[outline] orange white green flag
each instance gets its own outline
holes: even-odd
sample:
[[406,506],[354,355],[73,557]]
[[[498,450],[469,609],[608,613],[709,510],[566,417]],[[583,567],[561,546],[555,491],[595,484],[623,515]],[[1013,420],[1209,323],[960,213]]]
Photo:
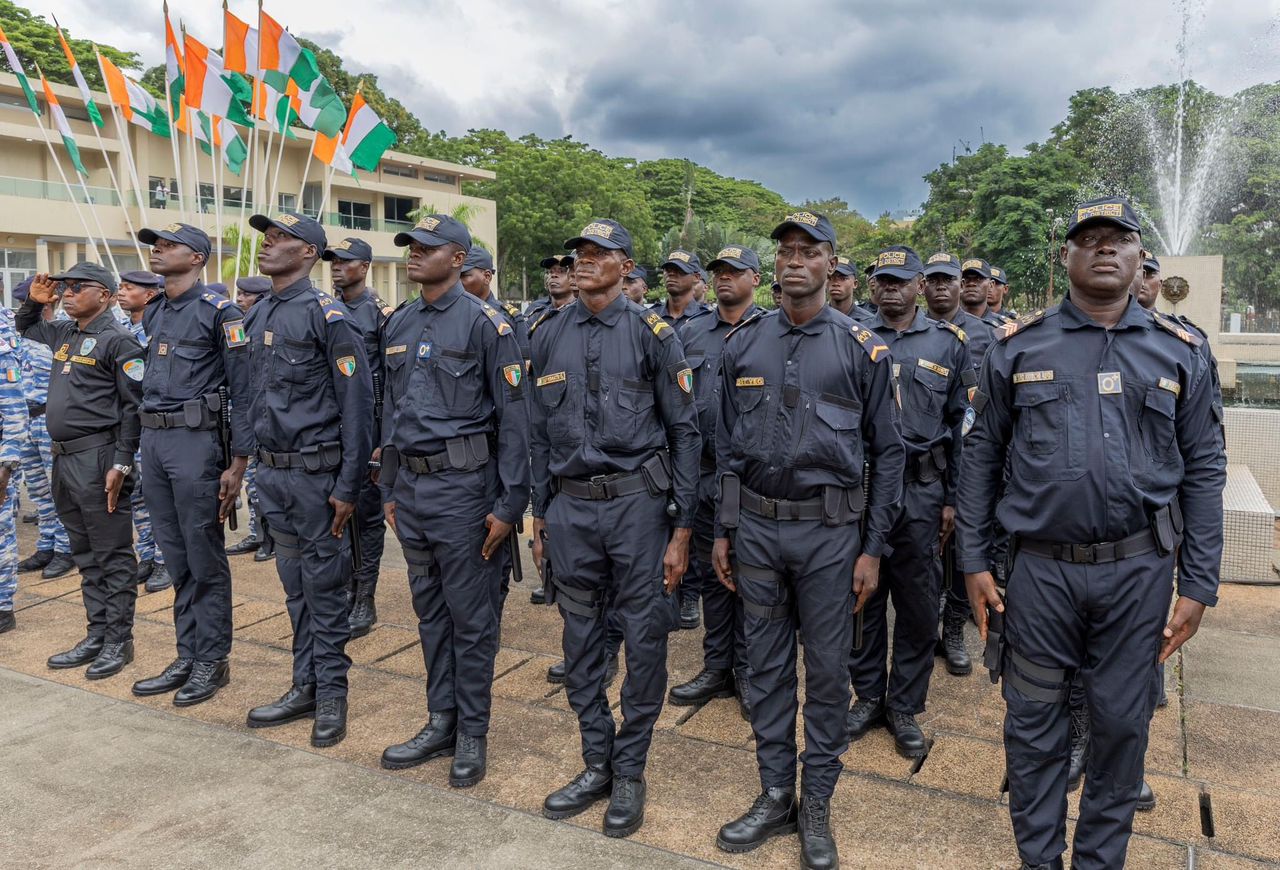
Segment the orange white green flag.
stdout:
[[88,172],[83,165],[75,139],[65,115],[55,94],[37,64],[37,70],[40,75],[43,92],[55,125],[63,140],[64,145],[75,168],[82,176],[88,176]]
[[40,110],[36,98],[19,59],[2,28],[0,28],[0,46],[26,97],[29,106],[34,114],[40,115]]
[[101,129],[104,125],[103,118],[92,97],[92,93],[60,26],[55,16],[54,20],[60,43],[75,82],[85,103],[87,113],[91,122]]

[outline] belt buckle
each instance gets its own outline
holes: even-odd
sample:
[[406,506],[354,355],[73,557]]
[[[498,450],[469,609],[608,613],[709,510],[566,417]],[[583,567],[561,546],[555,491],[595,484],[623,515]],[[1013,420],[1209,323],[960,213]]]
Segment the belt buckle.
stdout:
[[592,500],[603,500],[607,498],[607,487],[609,474],[597,474],[588,479],[587,483],[589,490],[589,498]]
[[778,499],[761,496],[761,502],[762,506],[765,510],[765,514],[766,518],[777,519],[778,515]]
[[1072,561],[1077,563],[1090,564],[1096,563],[1098,552],[1098,546],[1094,544],[1083,545],[1073,544],[1071,548]]

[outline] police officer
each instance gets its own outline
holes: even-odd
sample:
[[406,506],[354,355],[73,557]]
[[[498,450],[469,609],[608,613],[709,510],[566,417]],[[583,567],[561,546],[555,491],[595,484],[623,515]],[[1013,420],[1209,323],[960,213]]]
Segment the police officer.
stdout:
[[[846,711],[850,696],[848,661],[854,638],[853,616],[876,590],[879,566],[902,487],[904,457],[893,390],[889,350],[875,335],[825,304],[824,288],[837,261],[835,232],[827,217],[804,211],[789,215],[771,234],[778,242],[774,267],[782,288],[782,308],[747,320],[727,337],[721,361],[721,407],[716,439],[720,502],[712,560],[720,581],[741,594],[750,678],[751,714],[762,793],[742,816],[721,827],[716,844],[727,852],[747,852],[773,836],[800,830],[802,864],[810,868],[838,867],[837,848],[830,829],[830,802],[848,744]],[[803,631],[806,678],[804,771],[799,805],[796,800],[796,629]],[[870,462],[870,493],[863,491],[863,460]]]
[[[987,349],[994,339],[992,326],[963,310],[960,304],[961,277],[961,262],[954,254],[939,252],[930,256],[923,267],[924,293],[929,318],[949,322],[960,328],[966,335],[971,363],[975,373],[979,370]],[[953,534],[944,543],[941,554],[944,595],[941,635],[935,647],[935,655],[942,656],[948,673],[957,676],[969,675],[972,669],[972,661],[965,645],[964,626],[971,616],[963,574],[956,566],[956,543]]]
[[524,363],[510,322],[502,311],[465,290],[459,277],[473,242],[465,226],[447,215],[428,215],[394,241],[408,248],[407,275],[422,287],[420,299],[400,308],[386,325],[383,346],[387,374],[380,483],[386,515],[403,546],[427,674],[428,722],[413,739],[386,748],[381,764],[388,769],[405,769],[443,755],[453,755],[449,784],[459,788],[474,786],[485,777],[494,661],[498,649],[502,579],[514,526],[524,514],[529,492],[528,433]]
[[[568,699],[580,722],[585,770],[544,800],[543,813],[550,818],[566,818],[609,796],[603,831],[619,838],[633,833],[643,823],[646,788],[643,775],[652,734],[666,691],[667,633],[676,627],[679,615],[675,590],[685,571],[696,499],[700,443],[693,401],[693,377],[674,329],[656,311],[646,311],[622,296],[622,279],[634,266],[630,233],[614,220],[594,220],[565,245],[578,255],[575,270],[581,296],[575,304],[547,313],[532,327],[532,464],[535,561],[543,561],[543,535],[550,572],[548,595],[561,606]],[[623,723],[616,733],[605,690],[604,620],[601,607],[609,594],[624,627],[628,676],[622,688]]]
[[[21,366],[22,384],[28,409],[29,421],[27,436],[22,445],[20,458],[22,477],[28,494],[37,509],[38,535],[36,552],[17,564],[18,573],[40,570],[42,579],[51,579],[65,575],[76,567],[70,553],[70,542],[55,507],[50,484],[52,449],[45,416],[52,362],[52,350],[47,345],[25,337],[18,337],[18,350]],[[27,300],[34,275],[18,284],[13,291],[13,299],[20,304]]]
[[469,251],[464,262],[461,278],[464,289],[469,293],[502,313],[511,326],[523,359],[528,360],[529,349],[528,322],[518,306],[501,300],[493,293],[492,286],[496,272],[492,253],[475,244]]
[[[88,618],[87,636],[68,651],[49,657],[48,666],[54,670],[89,665],[85,677],[98,680],[119,673],[133,658],[132,628],[136,598],[136,564],[129,497],[134,484],[131,465],[138,446],[139,429],[138,408],[145,365],[140,345],[110,312],[117,285],[114,277],[100,265],[83,262],[56,276],[38,274],[15,321],[22,335],[55,348],[46,415],[54,455],[52,483],[55,502],[70,539],[72,556],[82,573],[82,594]],[[62,305],[70,320],[43,320],[44,308],[56,300],[61,282]]]
[[[966,391],[977,384],[964,331],[950,322],[930,320],[914,304],[923,289],[922,265],[914,249],[892,245],[879,253],[875,272],[877,313],[862,322],[890,348],[902,409],[901,428],[907,456],[903,500],[887,542],[892,552],[882,561],[878,591],[867,602],[862,648],[853,651],[850,662],[851,682],[858,698],[848,715],[851,740],[859,738],[876,725],[886,724],[901,756],[918,759],[927,752],[927,742],[914,716],[924,711],[932,666],[942,580],[940,551],[953,532],[961,448],[961,429],[968,404]],[[887,605],[891,596],[895,614],[892,643],[888,638]],[[891,648],[892,670],[885,660]]]
[[[261,518],[256,483],[257,459],[251,455],[244,477],[244,489],[247,500],[248,524],[247,536],[226,548],[227,555],[239,555],[254,553],[254,562],[267,561],[274,556],[274,547],[269,532]],[[271,280],[263,276],[252,276],[236,279],[236,306],[246,313],[266,295],[271,292]]]
[[[164,590],[172,586],[172,580],[166,567],[162,550],[156,546],[150,513],[143,495],[143,486],[136,486],[131,497],[134,524],[137,535],[136,551],[139,562],[136,582],[145,583],[145,590],[150,593]],[[149,346],[142,318],[147,305],[163,291],[164,278],[151,272],[139,270],[121,273],[117,303],[126,319],[124,324],[145,349]],[[134,459],[135,474],[140,482],[144,476],[141,449]]]
[[702,445],[697,511],[693,528],[693,553],[683,583],[696,586],[701,594],[706,629],[703,640],[703,668],[692,680],[671,688],[668,699],[676,706],[701,705],[717,697],[737,696],[743,717],[749,721],[750,697],[741,599],[716,579],[711,561],[716,493],[715,429],[719,408],[719,365],[726,335],[738,324],[760,312],[754,303],[754,293],[760,279],[760,261],[756,252],[740,245],[723,248],[707,267],[714,277],[717,305],[680,322],[678,331],[685,348],[686,359],[694,374],[694,393]]
[[0,635],[11,630],[17,625],[13,612],[13,600],[17,585],[18,564],[17,529],[18,472],[23,444],[28,440],[29,417],[22,379],[19,339],[11,310],[6,307],[0,313]]
[[987,298],[989,310],[1006,322],[1017,319],[1018,315],[1016,311],[1005,307],[1004,303],[1009,293],[1009,284],[1007,272],[1003,269],[992,265],[990,269],[991,273],[991,282],[988,288]]
[[680,319],[692,316],[704,310],[706,306],[694,296],[696,287],[702,280],[702,267],[697,253],[678,249],[669,253],[667,258],[659,267],[663,275],[666,298],[651,306],[668,324],[675,326]]
[[[1074,208],[1061,253],[1071,286],[1061,305],[1025,316],[1002,330],[985,361],[973,407],[977,419],[966,438],[959,513],[960,551],[974,613],[1004,682],[1006,754],[1013,828],[1024,867],[1061,867],[1065,847],[1068,752],[1067,688],[1075,674],[1081,674],[1089,701],[1092,747],[1075,833],[1073,867],[1122,867],[1142,779],[1148,724],[1158,696],[1156,667],[1196,632],[1205,607],[1215,603],[1222,544],[1222,494],[1226,469],[1221,404],[1201,338],[1141,307],[1128,291],[1143,261],[1139,220],[1127,201],[1109,197]],[[988,550],[991,522],[996,514],[1015,539],[1005,605],[992,576]],[[1012,471],[998,509],[995,496],[1009,453]],[[1175,560],[1178,598],[1169,617]]]
[[274,218],[255,214],[248,223],[264,235],[258,258],[260,271],[273,280],[272,294],[250,310],[245,322],[254,355],[248,408],[257,445],[259,499],[276,546],[276,565],[286,596],[293,632],[293,685],[278,701],[249,710],[248,727],[271,727],[314,715],[311,743],[318,748],[335,745],[346,735],[348,657],[344,651],[349,638],[347,595],[352,570],[350,535],[343,532],[354,511],[372,448],[372,384],[362,338],[343,304],[316,289],[307,276],[328,244],[322,227],[310,217],[286,211]]
[[647,283],[648,271],[642,266],[637,265],[624,279],[623,286],[624,293],[632,302],[643,306],[648,289]]
[[845,256],[837,256],[837,265],[828,281],[828,296],[830,305],[844,315],[859,319],[864,313],[857,303],[856,295],[859,284],[857,265]]
[[[362,337],[374,390],[375,416],[373,422],[375,438],[378,424],[377,412],[382,410],[380,393],[385,389],[385,377],[379,343],[386,316],[383,305],[365,284],[373,257],[372,250],[368,243],[358,238],[346,238],[326,248],[321,257],[330,264],[331,280],[350,316],[349,320]],[[360,537],[359,548],[362,560],[353,577],[354,592],[349,622],[352,640],[369,634],[377,618],[374,596],[384,548],[385,532],[381,494],[371,475],[367,472],[361,479],[352,532]]]
[[143,487],[153,511],[156,537],[172,568],[177,656],[159,675],[135,682],[132,693],[143,697],[174,692],[174,706],[190,706],[210,699],[229,682],[229,657],[232,639],[231,580],[222,525],[239,491],[254,439],[247,412],[250,353],[243,312],[225,297],[209,291],[199,278],[211,253],[211,241],[202,228],[177,222],[158,229],[142,228],[137,239],[151,246],[151,270],[165,278],[165,292],[148,304],[142,323],[149,340],[141,406]]
[[962,308],[971,315],[981,320],[994,328],[1002,326],[1005,320],[989,309],[987,301],[989,289],[994,283],[989,262],[980,258],[968,258],[962,264],[962,274],[960,299]]

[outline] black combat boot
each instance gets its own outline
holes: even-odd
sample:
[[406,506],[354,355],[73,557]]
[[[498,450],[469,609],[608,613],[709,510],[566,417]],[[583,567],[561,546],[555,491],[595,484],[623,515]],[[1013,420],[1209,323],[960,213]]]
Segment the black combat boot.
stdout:
[[449,779],[450,786],[457,788],[465,788],[473,786],[483,780],[486,774],[487,737],[458,734],[456,741]]
[[850,740],[857,740],[873,728],[886,724],[885,704],[882,697],[872,699],[859,699],[854,702],[848,713],[846,722]]
[[154,593],[163,591],[172,587],[173,582],[165,564],[157,562],[152,573],[145,582],[144,590],[148,593]]
[[616,776],[613,782],[610,800],[603,819],[603,831],[607,837],[620,838],[629,836],[638,830],[643,823],[647,789],[644,777]]
[[47,661],[47,666],[51,669],[66,669],[84,666],[95,660],[105,645],[104,637],[99,636],[87,636],[79,642],[71,649],[51,656]]
[[544,800],[543,814],[546,818],[556,820],[572,817],[582,812],[595,803],[611,796],[613,779],[612,772],[607,763],[602,762],[589,765],[568,784],[552,793]]
[[139,561],[135,575],[135,583],[140,584],[144,583],[151,576],[155,569],[155,563],[154,559],[145,559]]
[[564,684],[566,679],[565,668],[565,662],[562,660],[548,668],[546,680],[550,683],[558,685]]
[[17,566],[17,572],[24,573],[40,570],[47,566],[54,558],[54,552],[52,549],[46,550],[37,549],[32,555],[19,562]]
[[688,682],[672,687],[669,693],[669,701],[675,706],[692,706],[704,704],[715,698],[732,697],[734,693],[733,675],[731,670],[714,670],[704,669]]
[[923,733],[913,715],[897,711],[889,711],[888,729],[895,739],[895,747],[899,754],[905,758],[914,759],[923,757],[928,752],[928,745]]
[[377,619],[376,608],[374,601],[374,584],[370,581],[361,581],[358,585],[352,609],[348,619],[351,640],[368,635]]
[[175,691],[185,685],[191,674],[194,663],[193,659],[180,657],[169,664],[159,676],[136,681],[132,688],[132,692],[135,696],[144,697]]
[[1072,792],[1079,788],[1089,754],[1090,730],[1089,712],[1087,704],[1070,707],[1070,759],[1068,775],[1068,791]]
[[189,679],[176,692],[173,702],[176,707],[193,706],[213,698],[221,688],[229,684],[229,661],[225,659],[216,661],[195,661]]
[[76,566],[71,554],[55,553],[53,559],[41,570],[41,577],[44,579],[54,579],[70,573]]
[[387,747],[382,754],[381,763],[385,769],[404,769],[416,766],[435,758],[454,754],[457,735],[457,714],[455,710],[430,714],[428,721],[418,734],[408,741]]
[[972,662],[965,645],[964,625],[966,621],[965,615],[956,608],[948,607],[944,610],[942,639],[939,643],[939,650],[944,659],[947,672],[955,676],[965,676],[972,672]]
[[798,822],[800,837],[802,866],[811,870],[829,870],[840,867],[835,840],[830,830],[830,811],[829,800],[807,797],[802,798]]
[[275,702],[250,709],[247,718],[247,726],[253,728],[274,727],[312,716],[316,708],[316,683],[310,683],[300,686],[295,684]]
[[262,541],[257,535],[250,535],[233,544],[226,547],[224,552],[228,555],[242,555],[255,552],[262,546]]
[[310,740],[312,746],[318,748],[331,747],[339,743],[345,738],[347,731],[347,718],[348,706],[346,697],[320,699],[316,702],[314,723]]
[[753,704],[750,693],[750,684],[745,665],[734,672],[735,694],[738,700],[740,713],[744,721],[750,722]]
[[1136,807],[1138,811],[1147,812],[1153,810],[1156,804],[1156,798],[1152,789],[1145,778],[1142,783],[1141,788]]
[[117,674],[127,665],[133,661],[134,653],[133,641],[105,643],[99,653],[86,670],[85,677],[91,680],[103,679]]
[[741,853],[753,850],[772,837],[786,835],[797,832],[798,806],[794,791],[781,788],[771,788],[758,796],[752,806],[745,814],[721,827],[716,842],[721,850],[732,853]]

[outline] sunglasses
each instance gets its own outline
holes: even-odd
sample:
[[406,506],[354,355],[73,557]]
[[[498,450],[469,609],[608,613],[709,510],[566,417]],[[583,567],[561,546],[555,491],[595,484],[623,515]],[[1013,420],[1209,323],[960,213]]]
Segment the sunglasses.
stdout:
[[96,282],[88,281],[73,281],[69,282],[62,282],[59,286],[59,294],[71,293],[73,296],[85,290],[93,290],[106,291],[108,288]]

